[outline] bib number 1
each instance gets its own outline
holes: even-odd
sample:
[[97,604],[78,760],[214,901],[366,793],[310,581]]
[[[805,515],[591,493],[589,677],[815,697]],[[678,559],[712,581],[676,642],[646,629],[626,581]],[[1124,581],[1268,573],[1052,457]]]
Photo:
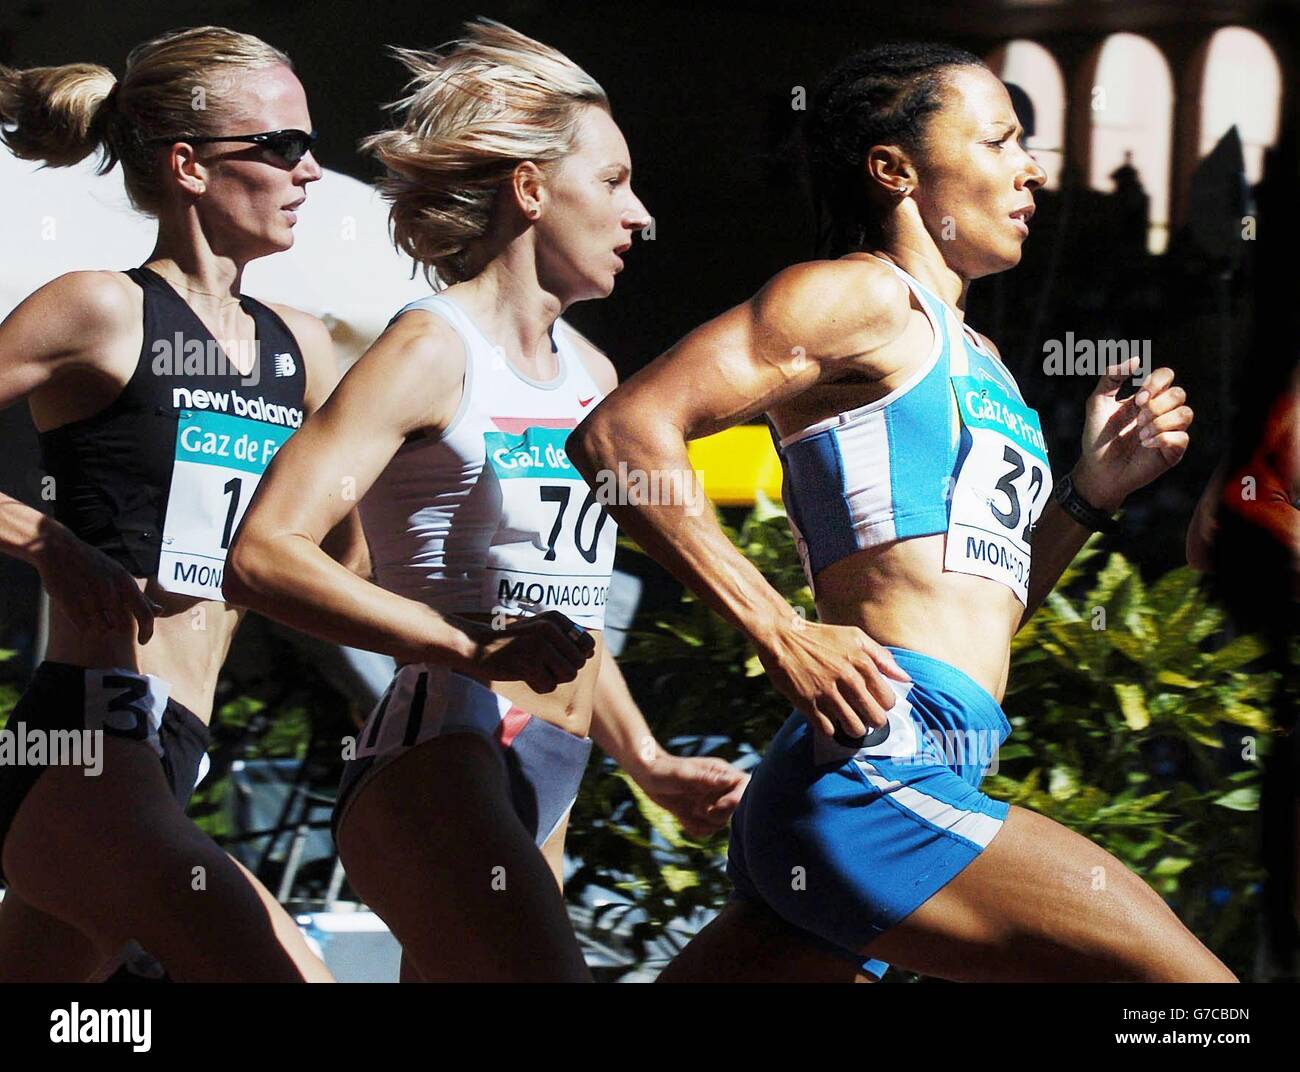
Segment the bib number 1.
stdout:
[[291,428],[212,411],[184,410],[179,415],[172,475],[159,559],[158,582],[165,590],[220,601],[225,559],[236,530],[271,459],[293,432]]

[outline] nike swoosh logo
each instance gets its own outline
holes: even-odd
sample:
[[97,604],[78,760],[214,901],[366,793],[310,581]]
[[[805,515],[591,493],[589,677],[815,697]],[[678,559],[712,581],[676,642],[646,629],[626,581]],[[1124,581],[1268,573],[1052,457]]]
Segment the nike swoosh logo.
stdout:
[[591,396],[586,399],[578,398],[579,405],[585,408],[588,405],[594,400],[595,396]]

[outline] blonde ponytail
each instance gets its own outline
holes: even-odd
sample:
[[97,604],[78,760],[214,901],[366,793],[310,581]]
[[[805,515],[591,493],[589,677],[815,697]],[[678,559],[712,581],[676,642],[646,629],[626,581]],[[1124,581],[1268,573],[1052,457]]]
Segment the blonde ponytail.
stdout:
[[16,156],[58,167],[74,165],[98,149],[102,153],[101,174],[121,161],[127,195],[138,210],[156,215],[165,197],[157,146],[150,139],[221,134],[232,110],[228,102],[241,73],[281,65],[294,67],[288,56],[254,36],[220,27],[207,26],[171,31],[134,48],[127,57],[125,74],[119,83],[108,69],[90,63],[16,70],[0,67],[0,139]]
[[105,104],[117,82],[112,72],[98,64],[77,64],[16,70],[0,67],[0,139],[17,157],[42,161],[51,166],[62,167],[78,163],[102,145],[107,125]]

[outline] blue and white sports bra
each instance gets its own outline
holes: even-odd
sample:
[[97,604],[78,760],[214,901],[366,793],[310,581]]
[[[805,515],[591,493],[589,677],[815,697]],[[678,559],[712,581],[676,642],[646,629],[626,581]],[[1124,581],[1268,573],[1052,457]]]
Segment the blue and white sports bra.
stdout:
[[934,346],[926,360],[907,381],[882,399],[831,417],[776,442],[784,473],[782,494],[809,585],[821,570],[857,551],[898,540],[946,532],[944,570],[975,574],[1004,583],[1027,604],[1031,533],[1051,494],[1052,476],[1038,414],[1026,404],[1010,372],[944,302],[898,266],[883,260],[911,289],[934,329]]

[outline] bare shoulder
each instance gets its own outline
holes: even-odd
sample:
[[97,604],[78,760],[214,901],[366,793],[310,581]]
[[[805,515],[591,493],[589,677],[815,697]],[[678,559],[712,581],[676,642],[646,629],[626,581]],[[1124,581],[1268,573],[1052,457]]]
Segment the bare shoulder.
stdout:
[[97,330],[108,331],[137,324],[142,306],[141,289],[124,273],[108,270],[72,271],[57,277],[34,292],[19,308],[55,317],[55,322],[75,327],[77,331]]
[[589,374],[603,393],[608,394],[618,386],[618,374],[608,356],[566,320],[563,327]]
[[320,318],[297,308],[280,303],[264,302],[264,304],[279,316],[296,340],[305,360],[309,365],[322,363],[327,358],[332,362],[333,356],[333,341],[328,329]]
[[902,333],[912,309],[907,284],[879,260],[853,257],[800,263],[780,271],[757,293],[752,301],[757,327],[795,339],[803,339],[809,357],[850,357],[872,349]]
[[118,350],[129,335],[141,332],[142,291],[122,272],[106,271],[74,271],[52,279],[19,304],[0,325],[0,351],[25,364],[64,367],[107,367],[119,359]]
[[999,349],[993,341],[986,335],[975,330],[974,333],[983,345],[989,349],[1001,362],[1002,356]]
[[309,313],[288,305],[268,301],[263,303],[277,314],[290,329],[301,346],[309,344],[319,345],[330,340],[329,331],[321,319]]
[[328,329],[318,317],[297,308],[279,303],[265,302],[266,306],[276,313],[288,328],[296,341],[304,363],[306,374],[304,405],[308,413],[314,412],[334,388],[339,378],[333,341]]
[[400,355],[400,359],[418,367],[421,374],[459,378],[463,376],[466,362],[465,344],[458,330],[444,317],[425,309],[412,309],[401,314],[386,328],[363,358],[373,352],[381,351],[385,360],[392,360]]
[[334,396],[343,396],[345,403],[365,409],[375,419],[377,414],[405,434],[437,433],[446,427],[461,404],[467,361],[466,347],[459,333],[445,318],[426,310],[414,309],[400,315],[351,367]]

